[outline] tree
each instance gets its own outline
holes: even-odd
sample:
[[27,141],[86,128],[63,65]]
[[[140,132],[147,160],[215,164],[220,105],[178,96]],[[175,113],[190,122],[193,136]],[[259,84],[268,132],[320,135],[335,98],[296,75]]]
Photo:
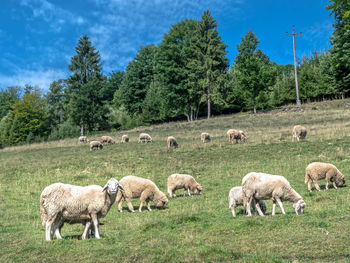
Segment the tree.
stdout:
[[275,73],[268,56],[264,54],[261,50],[257,49],[259,41],[251,30],[249,30],[244,37],[241,38],[241,43],[237,45],[238,54],[235,59],[235,63],[231,72],[235,75],[232,77],[236,79],[236,88],[240,90],[235,94],[240,94],[241,98],[244,102],[246,108],[253,107],[255,114],[257,109],[258,98],[267,98],[264,93],[266,92],[268,87],[273,85],[275,80]]
[[0,120],[5,116],[6,116],[9,111],[11,107],[19,98],[21,91],[21,87],[11,86],[6,89],[0,91]]
[[333,70],[337,90],[341,92],[344,95],[349,95],[350,89],[350,2],[345,0],[329,0],[331,4],[326,7],[327,10],[331,10],[331,14],[334,16],[335,22],[333,25],[334,29],[333,35],[331,38],[332,47],[330,52],[331,52],[332,61],[331,65]]
[[65,81],[63,80],[59,80],[57,81],[53,81],[50,85],[50,86],[49,90],[45,96],[47,101],[48,109],[50,117],[51,130],[52,130],[60,124],[64,122],[66,118],[66,113],[64,108],[65,104],[65,96],[64,92],[65,88]]
[[143,102],[145,98],[150,85],[154,78],[154,59],[156,48],[154,45],[148,45],[141,48],[134,59],[128,64],[124,78],[121,84],[119,90],[115,94],[115,101],[117,104],[117,106],[123,106],[130,115],[138,114],[142,113]]
[[[74,73],[69,78],[67,82],[68,86],[67,90],[67,94],[69,98],[69,103],[68,108],[69,116],[75,123],[81,127],[81,135],[84,135],[84,128],[87,127],[89,131],[101,127],[105,124],[107,111],[103,104],[101,91],[103,88],[105,79],[101,72],[100,56],[98,51],[94,48],[86,35],[79,39],[77,47],[75,49],[77,54],[71,58],[71,63],[68,68]],[[95,114],[102,114],[99,116]]]
[[222,40],[218,33],[217,29],[218,25],[212,16],[209,10],[208,10],[203,13],[202,18],[198,23],[191,42],[190,53],[192,56],[187,66],[191,70],[189,83],[192,84],[193,90],[192,94],[197,96],[197,87],[201,90],[202,94],[205,94],[207,105],[207,118],[209,119],[211,115],[211,103],[213,102],[219,104],[223,102],[221,99],[220,93],[218,90],[228,67],[228,60],[226,57],[227,52],[226,49],[227,47]]
[[102,96],[102,100],[106,102],[111,102],[113,101],[115,92],[119,89],[124,78],[125,72],[119,71],[116,72],[112,71],[109,76],[101,92]]

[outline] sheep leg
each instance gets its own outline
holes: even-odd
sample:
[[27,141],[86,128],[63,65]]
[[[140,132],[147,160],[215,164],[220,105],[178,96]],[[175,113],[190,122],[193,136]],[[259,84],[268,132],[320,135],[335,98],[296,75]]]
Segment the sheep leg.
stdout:
[[146,201],[147,207],[148,210],[151,211],[152,211],[152,210],[150,206],[150,202],[148,201]]
[[188,192],[188,196],[191,196],[189,187],[187,190]]
[[318,186],[318,182],[317,179],[314,183],[315,187],[317,190],[317,191],[321,191],[319,184]]
[[337,188],[335,181],[334,183],[333,181],[333,186],[336,190]]
[[144,201],[141,201],[140,204],[139,208],[139,212],[142,212],[142,209]]
[[284,213],[285,215],[285,213],[282,202],[281,201],[279,198],[276,198],[277,201],[281,209],[283,215]]
[[56,217],[55,215],[54,217],[47,220],[46,223],[45,230],[46,228],[46,241],[48,241],[52,240],[52,227]]
[[64,224],[57,224],[55,227],[54,225],[55,229],[55,234],[57,239],[62,239],[62,237],[60,233],[60,230],[63,225]]
[[90,221],[86,221],[85,225],[85,229],[84,230],[81,239],[82,237],[82,240],[86,239],[89,229],[90,229],[91,221],[89,220]]
[[122,207],[124,200],[125,199],[121,198],[118,203],[118,211],[121,212],[122,212]]
[[253,198],[251,196],[248,200],[247,205],[246,203],[246,208],[247,216],[252,216],[251,211],[251,203]]
[[99,239],[102,237],[100,237],[98,228],[99,222],[96,214],[91,214],[92,221],[94,226],[95,234],[95,238]]
[[184,193],[183,195],[185,198],[186,194],[186,188],[184,188]]
[[126,199],[127,205],[128,207],[131,212],[135,212],[132,204],[130,199]]
[[273,199],[273,206],[272,211],[272,215],[275,215],[276,203],[275,199],[274,201]]
[[326,185],[325,189],[328,190],[329,180],[326,180]]
[[257,200],[253,200],[255,201],[255,207],[258,212],[260,216],[264,216],[264,214],[261,210],[259,202]]
[[168,193],[170,197],[174,197],[174,194],[172,189],[170,188],[168,188]]
[[308,191],[311,192],[312,192],[312,182],[310,179],[308,182]]
[[232,213],[232,214],[235,218],[236,217],[235,208],[237,207],[233,206],[231,207]]

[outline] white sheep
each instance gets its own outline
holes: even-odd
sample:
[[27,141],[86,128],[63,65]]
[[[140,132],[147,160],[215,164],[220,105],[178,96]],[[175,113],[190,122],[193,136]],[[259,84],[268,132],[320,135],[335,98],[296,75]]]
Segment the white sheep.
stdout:
[[311,188],[313,182],[315,186],[318,191],[320,191],[321,190],[318,184],[318,180],[322,179],[326,179],[326,190],[328,190],[329,181],[333,182],[333,187],[337,190],[337,186],[341,186],[345,184],[345,178],[343,174],[332,164],[328,163],[316,162],[312,162],[314,163],[311,163],[306,167],[305,184],[308,184],[308,189],[310,193],[312,191]]
[[126,143],[129,142],[129,138],[128,135],[122,135],[121,143],[122,141],[122,143]]
[[232,143],[233,143],[234,139],[236,142],[237,145],[238,141],[241,141],[246,142],[247,138],[244,132],[241,130],[239,130],[231,129],[227,131],[228,141]]
[[115,144],[115,141],[109,136],[102,136],[100,140],[101,143]]
[[[278,202],[283,214],[285,214],[283,207],[282,201],[288,201],[292,202],[295,210],[296,214],[302,214],[306,205],[302,198],[290,185],[286,178],[282,176],[263,173],[250,172],[242,180],[243,199],[249,217],[251,213],[250,207],[253,200],[268,200],[272,199],[273,205],[272,215],[275,215],[276,202]],[[260,208],[259,202],[256,202],[255,206],[260,216],[264,216]]]
[[122,205],[124,201],[126,201],[129,209],[131,212],[135,212],[131,202],[132,199],[140,197],[140,201],[139,212],[142,212],[142,208],[145,201],[146,202],[148,210],[151,211],[149,200],[150,201],[154,202],[157,207],[164,208],[168,204],[168,200],[164,193],[160,191],[158,187],[150,180],[135,176],[130,175],[122,178],[120,182],[123,186],[124,190],[123,192],[119,192],[117,196],[118,210],[122,213]]
[[97,149],[103,149],[103,144],[98,141],[91,141],[90,144],[90,151],[91,151],[96,148]]
[[168,177],[168,192],[170,197],[176,197],[175,192],[178,189],[184,189],[184,197],[186,194],[186,190],[188,191],[188,195],[191,196],[190,191],[190,190],[196,194],[201,194],[202,192],[202,188],[191,175],[183,174],[173,174]]
[[67,184],[57,183],[47,186],[42,192],[40,198],[40,212],[43,226],[45,226],[46,232],[46,240],[48,241],[52,240],[53,232],[59,240],[61,238],[60,229],[63,225],[64,222],[76,223],[80,222],[86,225],[82,235],[82,239],[86,238],[91,222],[93,223],[95,232],[95,237],[100,240],[100,237],[98,229],[99,219],[105,217],[115,201],[119,188],[123,191],[122,185],[115,179],[111,178],[103,188],[97,185],[90,185],[85,187]]
[[307,135],[307,131],[306,128],[300,125],[297,125],[293,127],[293,134],[292,141],[294,141],[296,137],[297,141],[299,141],[301,139],[305,139],[306,135]]
[[203,143],[208,142],[212,141],[211,140],[210,134],[206,132],[203,132],[201,135],[201,140]]
[[78,139],[79,142],[84,142],[85,143],[89,142],[88,138],[86,137],[88,136],[80,136]]
[[[231,189],[228,196],[229,204],[229,209],[230,207],[232,211],[232,215],[235,217],[236,215],[235,210],[237,206],[240,206],[244,204],[243,199],[243,195],[242,188],[241,186],[237,186],[232,188]],[[264,201],[263,200],[259,200],[259,204],[262,211],[265,215],[266,210],[266,206]],[[255,202],[253,199],[253,210],[256,211],[255,208]]]
[[178,144],[176,138],[172,136],[169,136],[167,139],[167,146],[169,150],[171,147],[177,148],[178,146]]
[[146,143],[151,142],[153,141],[150,135],[146,133],[141,133],[139,136],[139,138],[138,143],[142,142],[140,143],[144,142]]

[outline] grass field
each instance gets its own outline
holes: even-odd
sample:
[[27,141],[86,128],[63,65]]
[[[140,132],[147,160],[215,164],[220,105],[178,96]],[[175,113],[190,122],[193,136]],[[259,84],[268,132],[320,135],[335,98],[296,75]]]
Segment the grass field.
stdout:
[[[343,187],[336,190],[332,187],[327,191],[308,193],[304,180],[305,168],[310,162],[317,161],[332,162],[344,174],[348,184],[350,179],[350,109],[343,107],[348,100],[307,104],[304,112],[283,112],[260,114],[243,113],[192,122],[177,122],[147,127],[142,127],[129,131],[109,133],[118,143],[104,148],[103,150],[90,152],[88,145],[77,143],[77,139],[73,139],[7,148],[0,150],[0,262],[233,262],[350,262],[350,187]],[[83,225],[65,225],[62,230],[63,240],[45,241],[45,232],[41,224],[39,210],[39,196],[45,186],[57,182],[81,185],[97,184],[103,186],[110,177],[121,178],[129,174],[152,179],[165,194],[167,178],[171,173],[189,173],[203,186],[203,195],[170,199],[167,209],[129,213],[124,202],[124,213],[118,213],[116,203],[102,221],[104,225],[100,226],[101,239],[78,240],[83,230]],[[306,202],[305,214],[297,216],[291,204],[285,201],[286,215],[282,215],[277,206],[277,216],[271,216],[272,202],[266,201],[268,216],[247,218],[243,208],[238,208],[238,216],[234,219],[228,206],[228,193],[231,187],[240,185],[242,177],[250,171],[256,171],[284,175]],[[225,136],[228,128],[237,128],[246,131],[248,139],[247,144],[230,145]],[[291,143],[291,131],[294,124],[303,124],[309,131],[306,141]],[[149,132],[155,142],[141,145],[136,142],[139,132]],[[175,136],[180,144],[179,149],[167,151],[166,138],[171,135]],[[200,140],[200,134],[203,130],[212,134],[212,143],[203,144]],[[129,135],[131,142],[126,145],[118,142],[124,133]],[[138,208],[139,200],[133,200],[134,208]],[[89,139],[98,139],[101,133]],[[319,183],[324,190],[325,181]]]

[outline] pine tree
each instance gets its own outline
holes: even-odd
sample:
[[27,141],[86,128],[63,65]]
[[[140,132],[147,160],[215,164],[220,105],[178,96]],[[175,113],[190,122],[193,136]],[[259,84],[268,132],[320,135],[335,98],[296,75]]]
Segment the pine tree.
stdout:
[[57,81],[53,81],[50,85],[50,86],[49,90],[45,96],[47,103],[50,116],[50,118],[51,130],[52,130],[58,125],[64,122],[66,118],[66,113],[64,108],[65,98],[64,89],[65,91],[65,84],[64,80],[59,80]]
[[84,135],[84,129],[86,125],[89,131],[100,128],[105,124],[105,116],[107,113],[102,100],[101,91],[104,85],[104,77],[101,72],[101,59],[98,51],[94,48],[86,35],[85,35],[79,39],[77,47],[75,49],[77,54],[71,58],[71,63],[68,68],[74,73],[69,78],[67,82],[68,86],[67,90],[67,94],[69,98],[69,103],[68,107],[69,116],[75,123],[81,127],[81,135]]
[[211,103],[221,103],[221,98],[220,93],[218,90],[228,67],[228,60],[226,57],[227,52],[226,49],[227,47],[222,40],[218,33],[217,27],[218,27],[217,23],[211,15],[210,11],[208,10],[203,13],[202,18],[197,25],[195,32],[193,36],[189,53],[193,55],[188,63],[188,67],[191,72],[189,83],[192,84],[192,94],[197,95],[199,90],[204,95],[207,103],[207,117],[210,118],[211,114]]

